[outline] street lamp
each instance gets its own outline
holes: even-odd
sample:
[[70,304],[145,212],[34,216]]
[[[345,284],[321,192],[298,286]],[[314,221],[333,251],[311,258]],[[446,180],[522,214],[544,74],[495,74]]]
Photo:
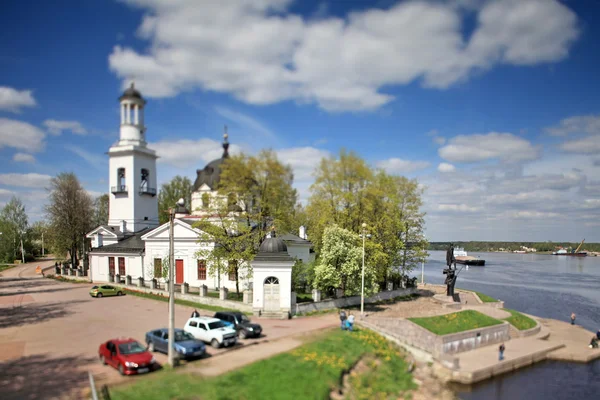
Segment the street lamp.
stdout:
[[[174,221],[176,212],[176,208],[169,208],[169,220],[170,224],[169,229],[169,274],[168,278],[169,286],[169,314],[168,337],[168,363],[173,367],[175,363],[174,336],[174,330],[175,320],[174,316],[175,312],[174,307],[175,304],[174,299],[174,227]],[[185,200],[181,197],[176,204],[179,208],[185,206]]]
[[372,237],[371,234],[366,234],[367,223],[363,223],[362,226],[362,233],[358,236],[363,239],[363,247],[362,262],[361,295],[361,318],[364,317],[364,285],[365,263],[365,239],[368,238],[370,239]]

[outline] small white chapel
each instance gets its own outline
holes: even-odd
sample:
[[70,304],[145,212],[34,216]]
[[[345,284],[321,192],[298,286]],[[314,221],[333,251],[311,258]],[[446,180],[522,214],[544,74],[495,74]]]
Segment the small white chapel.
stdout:
[[[157,192],[157,181],[156,152],[147,146],[144,113],[146,102],[139,91],[131,84],[120,97],[120,139],[109,150],[109,213],[108,224],[99,226],[86,235],[91,241],[88,276],[94,282],[111,282],[118,276],[121,281],[128,275],[134,281],[141,277],[146,281],[153,279],[164,282],[161,274],[163,261],[169,258],[169,222],[159,225],[159,214]],[[210,289],[228,288],[235,289],[235,274],[226,272],[218,276],[211,275],[205,260],[196,258],[199,249],[214,249],[214,243],[198,241],[201,232],[193,226],[198,220],[211,217],[207,211],[211,201],[216,201],[219,195],[216,189],[220,179],[221,165],[228,156],[228,136],[225,132],[222,157],[210,162],[202,169],[198,169],[192,196],[191,212],[185,207],[177,207],[174,223],[175,284],[186,283],[193,287],[205,285]],[[291,266],[297,259],[308,263],[315,258],[304,227],[299,227],[298,235],[289,233],[266,239],[261,245],[259,252],[252,264],[253,274],[242,273],[243,265],[239,267],[240,290],[254,289],[254,308],[276,308],[276,303],[289,304],[289,294],[291,290]],[[271,261],[278,261],[287,267],[273,267]],[[253,286],[253,282],[262,285],[263,290]],[[264,296],[266,289],[270,295]]]

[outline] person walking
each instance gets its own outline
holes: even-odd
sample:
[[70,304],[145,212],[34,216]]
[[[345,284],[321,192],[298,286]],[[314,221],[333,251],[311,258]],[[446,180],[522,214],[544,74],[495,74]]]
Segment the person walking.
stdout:
[[597,339],[600,340],[600,329],[599,329],[596,334]]
[[199,312],[196,309],[192,312],[191,317],[191,318],[195,318],[200,316]]
[[571,325],[574,325],[575,323],[576,315],[577,314],[573,313],[571,315]]
[[355,317],[351,312],[350,315],[348,317],[347,323],[347,327],[349,331],[353,331],[353,328]]
[[343,310],[341,310],[339,316],[341,323],[341,329],[343,330],[345,329],[345,325],[347,317],[345,311]]
[[501,361],[505,358],[504,357],[505,346],[503,342],[499,347],[499,361]]

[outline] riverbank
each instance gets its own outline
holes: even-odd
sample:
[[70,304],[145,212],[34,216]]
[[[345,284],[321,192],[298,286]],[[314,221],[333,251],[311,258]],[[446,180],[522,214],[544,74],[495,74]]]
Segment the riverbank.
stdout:
[[[526,315],[537,323],[535,328],[520,330],[511,324],[510,335],[504,342],[506,347],[504,360],[498,361],[498,344],[479,347],[472,350],[452,353],[437,354],[421,342],[411,339],[411,335],[400,321],[414,317],[428,317],[446,315],[462,310],[474,310],[493,318],[498,318],[510,322],[514,315],[510,310],[503,310],[498,302],[483,302],[476,293],[462,290],[457,291],[461,299],[460,303],[444,304],[437,299],[445,290],[444,285],[419,285],[419,292],[421,296],[418,301],[384,306],[372,311],[360,323],[392,339],[410,351],[424,363],[431,362],[436,365],[431,370],[439,380],[446,383],[453,382],[470,385],[512,371],[520,369],[544,360],[560,360],[585,363],[600,358],[600,349],[589,349],[589,342],[594,333],[579,326],[555,320]],[[464,333],[463,343],[470,340],[479,341],[481,332],[473,330]]]

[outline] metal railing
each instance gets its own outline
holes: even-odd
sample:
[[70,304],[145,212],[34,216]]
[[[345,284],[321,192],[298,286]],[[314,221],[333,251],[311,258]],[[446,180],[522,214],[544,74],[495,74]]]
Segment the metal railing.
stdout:
[[157,192],[155,188],[144,187],[140,187],[139,192],[139,194],[145,194],[153,196],[155,196]]
[[110,394],[107,386],[105,385],[102,386],[100,392],[101,397],[98,397],[98,390],[97,392],[95,381],[91,372],[88,371],[92,400],[111,400]]
[[127,187],[126,185],[118,185],[120,186],[115,186],[111,187],[111,193],[115,194],[122,193],[126,193],[128,192]]

